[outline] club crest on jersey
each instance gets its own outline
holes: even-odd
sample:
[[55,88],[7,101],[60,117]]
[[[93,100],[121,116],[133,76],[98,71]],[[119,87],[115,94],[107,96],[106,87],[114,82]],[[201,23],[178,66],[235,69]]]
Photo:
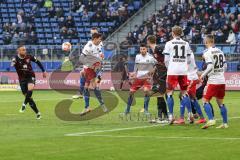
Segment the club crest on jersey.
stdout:
[[27,69],[27,65],[23,65],[23,68],[26,69]]
[[26,59],[26,62],[29,63],[30,61],[30,59]]

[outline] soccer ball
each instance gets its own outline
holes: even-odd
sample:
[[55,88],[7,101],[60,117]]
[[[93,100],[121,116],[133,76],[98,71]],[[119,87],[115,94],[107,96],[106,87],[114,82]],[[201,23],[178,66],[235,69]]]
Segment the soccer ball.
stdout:
[[115,88],[114,87],[110,87],[110,91],[115,91]]
[[64,42],[62,45],[62,50],[66,52],[69,52],[71,50],[72,46],[70,42]]

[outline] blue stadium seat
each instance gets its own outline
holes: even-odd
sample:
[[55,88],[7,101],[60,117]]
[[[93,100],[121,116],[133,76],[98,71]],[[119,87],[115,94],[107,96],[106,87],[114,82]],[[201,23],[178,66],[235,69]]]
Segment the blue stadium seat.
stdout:
[[99,25],[101,27],[103,27],[107,26],[107,23],[105,22],[100,22]]
[[63,41],[59,38],[58,38],[53,41],[57,44],[61,44],[62,42]]
[[48,18],[42,18],[42,22],[46,23],[47,22],[48,24],[49,20]]
[[8,8],[15,8],[14,4],[10,3],[8,3],[7,7],[8,5]]
[[45,39],[39,39],[39,43],[41,44],[45,44]]
[[43,29],[41,28],[36,28],[36,32],[38,33],[43,32]]
[[232,54],[236,52],[236,46],[231,46],[230,49],[230,53]]
[[224,53],[225,54],[230,54],[231,53],[231,49],[230,46],[224,46],[223,45],[222,50]]
[[141,6],[141,2],[139,1],[134,1],[133,3],[135,11],[136,10],[138,10]]
[[85,30],[82,28],[77,28],[78,33],[79,32],[83,32]]
[[45,38],[44,33],[39,33],[37,34],[38,38],[44,38],[44,36]]
[[101,32],[108,32],[110,30],[107,28],[101,28]]
[[52,22],[51,25],[51,27],[56,28],[54,27],[58,27],[58,23],[54,22]]
[[43,27],[50,27],[50,24],[48,23],[43,23]]
[[85,36],[85,33],[79,33],[79,35],[81,38],[85,38],[86,34]]
[[1,8],[1,10],[2,14],[7,13],[8,13],[8,9],[6,8]]
[[53,37],[49,37],[52,39],[47,39],[47,42],[45,42],[49,45],[53,45],[54,43],[53,39],[51,38]]
[[4,23],[10,22],[10,19],[6,18],[5,18],[1,21]]
[[128,48],[128,54],[131,58],[131,56],[135,56],[136,55],[136,51],[135,47],[130,47],[132,48]]
[[203,46],[197,46],[196,53],[197,54],[203,54],[204,48]]
[[86,27],[90,27],[90,23],[88,22],[83,22],[83,26]]
[[35,23],[35,25],[37,28],[41,28],[42,27],[42,23]]
[[34,21],[37,22],[41,22],[41,18],[35,18]]
[[76,44],[78,43],[78,39],[73,39],[72,38],[71,43]]
[[134,6],[130,5],[129,7],[128,5],[128,10],[132,11],[133,9],[134,11]]
[[51,33],[52,32],[51,28],[45,28],[44,31],[48,33]]
[[231,13],[235,13],[236,11],[236,7],[230,7],[230,11]]
[[115,23],[113,22],[107,22],[107,26],[111,26],[111,27],[115,26]]
[[11,17],[15,17],[18,16],[14,13],[10,13],[9,17],[10,16]]
[[93,22],[91,25],[91,26],[96,27],[98,26],[98,22]]
[[53,38],[53,35],[49,33],[44,35],[46,36],[44,37],[49,38]]
[[91,29],[92,28],[87,28],[89,27],[85,28],[84,27],[84,32],[88,32],[89,33]]

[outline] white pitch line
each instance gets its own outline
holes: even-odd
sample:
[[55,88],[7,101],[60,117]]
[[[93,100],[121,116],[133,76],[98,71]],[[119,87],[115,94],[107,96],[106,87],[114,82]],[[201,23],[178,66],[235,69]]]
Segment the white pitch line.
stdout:
[[164,124],[161,125],[160,123],[159,125],[155,125],[139,126],[135,127],[123,128],[119,128],[107,130],[100,130],[87,132],[83,132],[75,133],[65,134],[65,136],[78,136],[97,133],[113,132],[117,131],[132,130],[139,129],[150,128],[160,126],[164,126]]
[[[157,124],[159,125],[155,125],[139,126],[135,127],[123,128],[119,128],[107,130],[99,130],[86,132],[82,132],[72,133],[66,134],[63,136],[79,136],[92,134],[97,133],[113,132],[118,131],[133,130],[137,129],[150,128],[160,126],[165,126],[169,124]],[[240,117],[230,117],[227,119],[240,119]],[[221,119],[217,119],[215,120],[219,120]]]
[[123,136],[119,135],[80,135],[78,136],[87,137],[100,137],[117,138],[147,138],[164,139],[171,139],[184,140],[188,139],[201,140],[240,140],[240,137],[221,137],[223,138],[219,137],[180,137],[182,136],[177,137],[173,136],[174,137],[160,136],[127,136],[121,135]]

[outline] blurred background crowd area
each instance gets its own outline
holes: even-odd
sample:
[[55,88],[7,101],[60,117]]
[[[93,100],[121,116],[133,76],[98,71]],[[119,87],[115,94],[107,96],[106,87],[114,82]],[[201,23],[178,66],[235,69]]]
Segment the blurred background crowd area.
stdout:
[[104,35],[105,38],[116,29],[132,15],[148,2],[148,0],[99,0],[95,1],[91,0],[0,0],[0,45],[17,44],[21,42],[31,45],[59,45],[65,41],[69,41],[73,44],[86,43],[90,37],[89,32],[92,27],[97,27]]

